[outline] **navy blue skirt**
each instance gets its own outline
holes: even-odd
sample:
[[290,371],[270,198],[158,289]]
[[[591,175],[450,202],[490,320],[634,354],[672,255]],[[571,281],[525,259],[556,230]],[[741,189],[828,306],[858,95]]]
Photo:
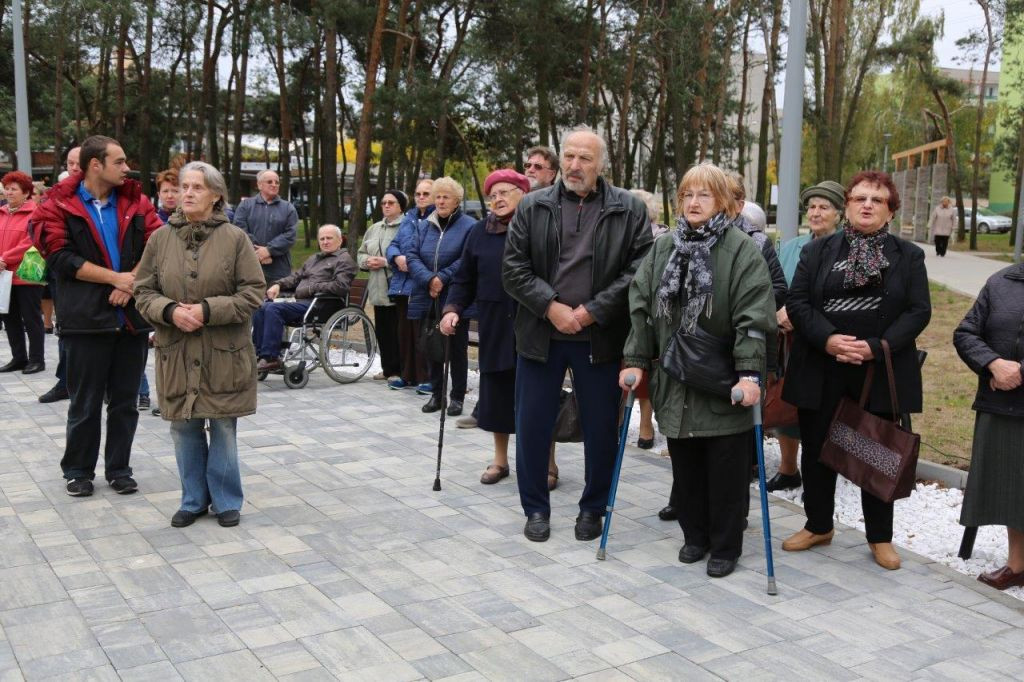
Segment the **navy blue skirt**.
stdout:
[[481,372],[480,379],[477,422],[480,429],[490,432],[499,433],[515,433],[515,369],[493,372]]

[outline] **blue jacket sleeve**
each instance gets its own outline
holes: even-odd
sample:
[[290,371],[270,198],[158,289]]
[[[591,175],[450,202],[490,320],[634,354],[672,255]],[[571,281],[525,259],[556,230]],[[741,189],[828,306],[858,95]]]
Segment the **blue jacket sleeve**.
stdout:
[[387,261],[392,268],[397,268],[394,259],[400,255],[407,255],[408,251],[407,246],[415,229],[415,222],[408,218],[404,218],[395,236],[387,248],[385,254]]
[[431,227],[428,221],[424,220],[419,222],[412,237],[408,243],[408,249],[403,251],[407,257],[408,273],[419,286],[426,287],[434,276],[434,271],[426,265],[422,259],[418,245],[424,244],[426,231]]

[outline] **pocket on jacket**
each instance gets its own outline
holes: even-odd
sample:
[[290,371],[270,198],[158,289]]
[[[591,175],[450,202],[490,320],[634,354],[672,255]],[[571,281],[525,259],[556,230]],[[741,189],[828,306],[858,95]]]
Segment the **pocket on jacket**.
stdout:
[[175,340],[165,343],[158,339],[154,340],[155,360],[155,374],[158,397],[171,399],[180,397],[185,394],[187,385],[187,370],[184,357],[184,338],[180,337]]
[[211,393],[232,393],[244,390],[253,379],[254,373],[254,359],[252,350],[245,345],[226,340],[213,342],[210,360],[207,366],[208,383]]

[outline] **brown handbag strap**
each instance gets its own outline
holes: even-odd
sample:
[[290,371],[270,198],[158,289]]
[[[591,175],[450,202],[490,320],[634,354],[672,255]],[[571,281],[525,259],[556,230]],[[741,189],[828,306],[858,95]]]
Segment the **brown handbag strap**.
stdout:
[[874,365],[872,362],[868,367],[862,389],[859,404],[862,409],[865,409],[868,397],[873,383],[874,373]]
[[891,404],[893,408],[893,422],[899,422],[901,413],[899,406],[895,383],[894,371],[892,362],[891,351],[888,341],[882,338],[881,342],[886,368]]

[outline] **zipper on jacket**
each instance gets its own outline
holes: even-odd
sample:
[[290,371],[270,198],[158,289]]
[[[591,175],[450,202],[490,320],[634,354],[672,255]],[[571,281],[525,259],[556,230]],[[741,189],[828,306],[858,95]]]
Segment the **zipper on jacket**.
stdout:
[[576,227],[575,233],[580,235],[581,227],[581,223],[582,209],[585,201],[585,197],[581,197],[577,208]]
[[440,246],[444,236],[446,230],[439,227],[440,235],[438,239],[437,243],[435,247],[434,262],[434,273],[436,277],[438,270],[439,251]]

